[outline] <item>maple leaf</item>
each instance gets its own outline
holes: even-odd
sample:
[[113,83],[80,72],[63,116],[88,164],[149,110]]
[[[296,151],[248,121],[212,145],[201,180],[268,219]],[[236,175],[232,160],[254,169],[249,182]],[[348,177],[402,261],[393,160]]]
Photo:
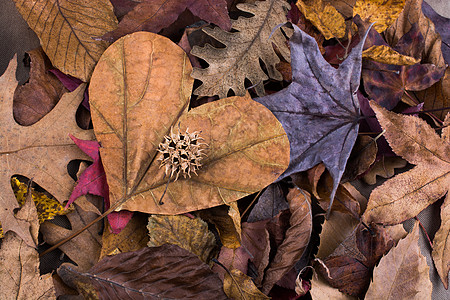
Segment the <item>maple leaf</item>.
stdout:
[[206,21],[217,25],[227,31],[231,29],[231,22],[228,15],[227,4],[226,0],[142,0],[131,11],[126,14],[120,22],[117,28],[109,32],[102,36],[103,39],[112,42],[125,35],[139,31],[147,31],[157,33],[164,28],[176,21],[180,14],[187,9],[195,15]]
[[0,206],[3,208],[0,213],[0,221],[5,232],[13,229],[28,245],[33,245],[27,228],[14,218],[13,210],[19,206],[10,185],[11,176],[19,174],[32,179],[40,186],[44,188],[57,199],[61,201],[68,198],[73,186],[73,180],[67,172],[67,165],[71,160],[80,159],[86,159],[86,157],[67,136],[70,132],[86,139],[93,139],[93,132],[89,130],[83,130],[76,125],[75,114],[83,95],[82,90],[83,86],[71,93],[65,93],[53,110],[36,123],[30,126],[21,126],[15,122],[12,111],[14,90],[17,84],[15,78],[16,58],[11,61],[7,70],[0,79],[0,149],[0,163],[2,167],[0,173],[0,186],[4,192],[0,199]]
[[[101,144],[100,152],[108,183],[112,207],[126,210],[162,214],[178,214],[233,202],[264,187],[274,181],[285,169],[289,161],[288,139],[281,125],[269,110],[249,97],[232,97],[199,106],[187,112],[193,80],[190,76],[191,66],[186,54],[183,50],[167,38],[149,32],[139,32],[123,37],[108,48],[97,65],[90,83],[90,101],[92,118],[97,139]],[[182,173],[177,180],[158,162],[165,159],[163,152],[157,150],[159,145],[171,147],[167,142],[172,137],[181,137],[177,130],[181,133],[201,132],[201,143],[208,144],[197,175]],[[158,203],[164,194],[164,205]]]
[[[277,30],[272,34],[273,28],[287,21],[286,15],[289,4],[283,0],[269,0],[265,1],[255,1],[254,4],[244,3],[236,5],[240,10],[255,15],[249,18],[242,17],[232,21],[232,28],[238,32],[226,32],[218,28],[204,28],[203,31],[225,45],[225,48],[215,48],[208,44],[202,48],[195,46],[191,49],[191,54],[203,59],[210,65],[205,69],[194,68],[191,76],[203,82],[193,93],[200,96],[210,96],[219,95],[219,98],[226,98],[230,89],[238,96],[244,96],[246,92],[244,82],[247,78],[255,89],[256,93],[260,96],[265,95],[263,81],[270,78],[281,81],[282,76],[275,66],[280,60],[274,49],[275,44],[282,57],[287,61],[290,61],[289,50],[286,44],[286,39],[281,30]],[[268,77],[260,65],[261,59],[268,73]]]
[[373,190],[370,196],[366,210],[362,218],[367,223],[373,222],[387,224],[397,224],[407,219],[411,218],[446,194],[450,186],[450,135],[444,134],[441,139],[436,132],[423,120],[417,117],[397,114],[384,109],[371,100],[371,105],[381,125],[387,131],[384,135],[395,153],[411,163],[417,165],[413,169],[395,176]]
[[359,86],[361,67],[361,54],[366,34],[358,45],[354,47],[345,61],[336,69],[329,65],[322,56],[314,39],[294,25],[294,33],[290,40],[292,59],[293,82],[286,88],[276,93],[263,97],[254,99],[270,109],[280,121],[288,134],[291,150],[291,157],[288,169],[280,176],[279,180],[298,172],[306,170],[323,161],[333,178],[333,187],[331,195],[330,209],[333,202],[334,196],[345,168],[346,163],[356,140],[360,120],[359,103],[355,93]]

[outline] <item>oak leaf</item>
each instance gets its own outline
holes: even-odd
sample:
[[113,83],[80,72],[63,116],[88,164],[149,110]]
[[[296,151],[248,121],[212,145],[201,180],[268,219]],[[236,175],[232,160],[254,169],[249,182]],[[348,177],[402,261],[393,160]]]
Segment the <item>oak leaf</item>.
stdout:
[[373,222],[387,224],[397,224],[407,219],[411,218],[446,194],[450,186],[450,137],[445,135],[441,138],[425,121],[417,117],[398,114],[385,110],[371,100],[371,105],[381,125],[387,131],[384,135],[395,153],[416,166],[411,170],[397,175],[373,190],[370,196],[367,208],[362,218],[367,223]]
[[162,298],[167,299],[227,299],[222,289],[222,283],[218,276],[211,271],[207,264],[201,262],[197,256],[182,248],[175,245],[166,244],[159,247],[146,247],[139,250],[105,257],[87,272],[81,272],[72,265],[64,264],[58,269],[58,273],[66,283],[82,291],[94,292],[100,299],[142,299]]
[[98,37],[112,30],[117,26],[117,20],[114,14],[112,5],[108,1],[98,0],[81,0],[74,2],[67,0],[47,0],[25,1],[14,0],[16,7],[25,20],[37,35],[41,42],[42,47],[54,66],[64,73],[71,75],[84,81],[88,81],[96,63],[108,45],[106,42],[93,38]]
[[[111,206],[120,205],[119,209],[161,214],[178,214],[229,203],[261,189],[278,178],[285,169],[289,159],[288,140],[282,126],[268,109],[248,97],[233,97],[199,106],[187,112],[193,79],[189,75],[192,68],[185,52],[167,38],[146,32],[140,32],[123,37],[107,49],[94,70],[90,86],[90,101],[92,118],[97,139],[101,144],[100,152],[110,191]],[[209,145],[201,162],[201,167],[197,172],[198,176],[192,173],[190,178],[185,174],[176,180],[165,175],[165,168],[160,168],[163,155],[157,151],[159,144],[164,142],[164,135],[170,135],[171,130],[183,132],[201,132],[202,143]],[[163,206],[159,203],[163,196]]]
[[2,209],[0,213],[0,221],[5,232],[13,230],[29,245],[34,245],[24,224],[20,224],[14,217],[13,210],[19,206],[10,185],[11,176],[18,174],[30,178],[60,201],[68,198],[73,187],[73,180],[67,172],[67,164],[73,159],[85,159],[86,157],[69,138],[68,134],[73,133],[85,139],[93,139],[92,131],[83,130],[76,125],[75,113],[82,99],[82,87],[71,93],[65,93],[53,110],[36,123],[30,126],[21,126],[15,122],[13,115],[13,95],[17,82],[15,78],[16,61],[14,57],[6,71],[0,79],[0,140],[1,188],[4,192],[0,197],[0,205]]
[[396,247],[392,249],[387,255],[381,258],[380,262],[373,272],[373,280],[370,285],[365,298],[369,300],[374,299],[431,299],[431,295],[432,285],[429,276],[429,269],[424,256],[420,253],[418,244],[419,236],[419,225],[417,221],[412,231],[407,237],[400,241]]
[[[221,98],[226,98],[230,89],[238,96],[244,96],[246,92],[244,81],[248,79],[258,95],[261,96],[265,95],[263,81],[270,78],[281,81],[282,76],[276,67],[280,60],[274,49],[274,45],[285,60],[290,61],[289,49],[286,42],[286,38],[280,28],[271,33],[277,25],[287,22],[286,15],[289,4],[283,0],[268,0],[266,1],[255,1],[254,4],[244,3],[236,5],[240,10],[255,15],[249,18],[240,17],[236,20],[232,20],[232,27],[236,32],[226,32],[218,28],[204,28],[203,31],[225,45],[225,48],[215,48],[208,44],[202,48],[194,46],[190,53],[203,59],[210,65],[205,69],[195,68],[191,76],[202,81],[201,85],[193,93],[200,96],[212,96],[217,95]],[[263,70],[260,65],[260,60],[264,64],[268,75]]]
[[224,30],[229,31],[231,28],[231,21],[228,15],[227,4],[226,0],[215,0],[211,1],[207,0],[142,0],[134,8],[123,17],[116,29],[103,35],[102,39],[113,42],[124,35],[139,31],[147,31],[157,33],[164,28],[176,21],[180,14],[186,10],[190,11],[195,15],[208,22],[216,24]]
[[291,150],[291,157],[289,166],[280,179],[301,171],[305,171],[323,161],[333,178],[333,188],[331,194],[331,205],[342,175],[345,169],[345,165],[355,142],[359,126],[360,115],[358,100],[355,93],[359,86],[361,70],[361,53],[365,38],[355,47],[345,61],[336,69],[327,63],[322,56],[314,39],[294,25],[294,34],[290,40],[292,58],[293,82],[286,88],[278,92],[255,100],[261,103],[270,109],[280,121],[288,134]]
[[439,275],[444,285],[445,289],[448,289],[448,276],[450,269],[450,246],[447,241],[450,239],[450,194],[447,195],[441,207],[441,224],[439,230],[437,231],[433,240],[433,248],[432,255],[434,264]]
[[271,299],[263,294],[255,285],[251,278],[237,269],[233,269],[228,272],[227,271],[225,275],[223,287],[224,291],[228,297],[233,299],[240,300],[265,300]]
[[402,11],[405,5],[405,0],[390,0],[386,1],[382,0],[357,0],[353,8],[353,16],[358,14],[362,19],[371,23],[375,22],[373,28],[377,31],[381,33],[387,28],[395,21]]
[[199,218],[192,219],[186,216],[180,215],[171,216],[157,215],[153,215],[148,218],[148,223],[147,227],[149,234],[149,241],[147,245],[150,247],[157,247],[166,244],[171,244],[176,245],[198,256],[203,262],[208,263],[212,257],[216,243],[214,235],[208,228],[208,224]]

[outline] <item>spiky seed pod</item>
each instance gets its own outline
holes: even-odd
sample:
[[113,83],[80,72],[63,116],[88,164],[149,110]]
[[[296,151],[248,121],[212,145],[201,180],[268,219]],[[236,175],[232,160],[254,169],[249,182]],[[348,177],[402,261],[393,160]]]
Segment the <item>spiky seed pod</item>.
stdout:
[[170,178],[175,174],[175,180],[176,182],[181,172],[185,179],[187,176],[191,177],[191,171],[197,175],[196,171],[201,167],[201,159],[207,155],[204,153],[209,145],[200,141],[204,139],[199,136],[200,132],[196,131],[190,134],[187,127],[185,133],[181,134],[180,129],[175,134],[173,131],[173,127],[171,127],[170,134],[164,137],[164,142],[160,143],[158,150],[163,155],[159,159],[161,163],[160,167],[165,166],[165,172],[166,176],[170,176]]

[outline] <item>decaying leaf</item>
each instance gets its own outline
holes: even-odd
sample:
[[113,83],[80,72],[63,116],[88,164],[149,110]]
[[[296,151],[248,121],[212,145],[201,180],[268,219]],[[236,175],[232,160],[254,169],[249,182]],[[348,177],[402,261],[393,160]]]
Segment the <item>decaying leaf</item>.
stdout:
[[[94,71],[90,85],[90,101],[92,118],[97,139],[101,144],[100,152],[110,191],[111,206],[122,204],[119,209],[161,214],[177,214],[227,204],[263,188],[278,178],[285,169],[289,160],[288,140],[282,126],[269,110],[248,97],[232,97],[199,106],[187,112],[193,79],[189,76],[191,67],[184,51],[167,38],[146,32],[139,32],[121,38],[106,50]],[[157,151],[159,145],[171,131],[177,132],[178,128],[182,132],[201,132],[202,143],[207,144],[198,174],[191,174],[191,178],[180,176],[176,181],[165,173],[165,167],[160,168],[163,155]]]
[[413,169],[392,178],[373,190],[370,196],[367,208],[362,219],[367,223],[373,222],[387,224],[397,224],[414,216],[447,193],[450,186],[450,136],[441,137],[425,121],[417,117],[398,114],[385,110],[371,100],[371,105],[381,125],[387,131],[384,135],[395,153],[403,157],[411,163],[416,165]]
[[1,190],[4,191],[0,197],[0,219],[5,233],[10,230],[14,231],[29,245],[34,245],[24,224],[20,224],[14,217],[13,210],[19,206],[10,185],[11,176],[19,174],[29,178],[45,189],[57,199],[61,201],[68,198],[73,187],[73,180],[67,172],[67,165],[71,160],[87,158],[83,154],[70,139],[68,134],[72,133],[85,139],[92,139],[92,131],[83,130],[77,126],[75,119],[75,113],[83,97],[83,86],[71,93],[65,93],[53,110],[36,123],[30,126],[20,126],[15,122],[12,111],[14,90],[17,84],[15,77],[16,59],[14,57],[7,70],[0,79],[0,141],[1,145],[0,162],[0,174]]
[[265,295],[256,287],[251,278],[240,271],[241,270],[233,269],[229,272],[231,273],[226,272],[224,280],[223,288],[227,296],[230,298],[238,300],[254,300],[271,299]]
[[323,35],[327,40],[333,38],[344,38],[346,31],[346,26],[344,17],[333,6],[328,3],[324,3],[322,0],[314,1],[307,1],[299,0],[296,5],[302,13]]
[[[221,98],[226,98],[230,89],[238,96],[244,96],[246,92],[244,81],[248,79],[258,95],[261,96],[265,95],[263,81],[268,79],[283,80],[282,76],[275,66],[281,61],[275,51],[273,45],[275,45],[280,54],[286,61],[290,61],[290,56],[285,37],[280,28],[271,33],[277,25],[287,22],[286,15],[289,4],[284,0],[269,0],[265,1],[256,1],[252,4],[248,3],[241,3],[236,6],[241,10],[255,15],[249,18],[241,17],[236,20],[232,20],[232,28],[238,32],[226,32],[218,28],[204,28],[203,31],[225,45],[225,48],[215,48],[207,43],[204,48],[193,47],[191,54],[203,59],[210,65],[205,69],[195,68],[191,76],[202,81],[202,85],[195,90],[194,94],[201,96],[212,96],[217,95]],[[263,70],[260,65],[260,60],[264,63],[268,76]]]
[[173,299],[227,299],[222,289],[222,283],[218,276],[211,271],[207,265],[199,260],[197,256],[175,245],[166,244],[159,247],[144,248],[137,251],[118,254],[113,256],[108,256],[103,259],[87,272],[78,271],[73,265],[64,264],[58,269],[58,273],[65,282],[79,290],[86,290],[91,293],[96,291],[96,296],[102,299],[150,299],[154,298]]
[[417,221],[412,231],[406,238],[399,242],[397,246],[390,251],[387,255],[383,257],[377,267],[374,269],[373,280],[370,285],[365,298],[369,300],[376,299],[415,299],[419,300],[426,299],[431,299],[432,285],[429,276],[429,268],[423,255],[421,255],[418,244],[419,236],[419,226]]
[[311,286],[310,293],[313,300],[333,299],[334,300],[356,300],[357,298],[345,294],[339,291],[338,289],[331,286],[325,281],[321,275],[317,274],[312,276],[311,282]]
[[376,160],[378,149],[376,140],[368,136],[363,135],[359,135],[353,148],[349,158],[347,164],[345,171],[342,178],[346,182],[355,180],[359,176],[367,171],[370,167]]
[[292,55],[293,82],[286,88],[278,92],[265,97],[254,99],[270,109],[277,117],[283,125],[288,135],[291,148],[291,157],[289,166],[280,179],[295,173],[307,170],[323,161],[333,178],[334,183],[330,198],[333,200],[347,161],[356,139],[359,126],[360,113],[358,100],[355,93],[359,86],[361,70],[361,53],[365,38],[355,47],[345,61],[336,69],[326,62],[319,51],[315,40],[294,25],[294,34],[290,40]]
[[95,39],[112,30],[117,26],[117,20],[114,14],[112,5],[108,1],[98,0],[79,0],[74,2],[67,0],[44,0],[26,1],[14,0],[17,9],[31,28],[32,28],[39,38],[43,49],[51,61],[53,65],[64,73],[77,77],[85,82],[88,81],[96,63],[107,46],[106,42]]
[[450,62],[450,32],[448,29],[450,24],[450,20],[447,13],[446,17],[445,17],[437,13],[426,1],[422,1],[421,9],[424,15],[431,20],[435,27],[435,31],[441,36],[442,40],[442,46],[441,48],[443,56],[448,65]]
[[374,164],[368,172],[364,175],[363,179],[367,184],[371,185],[375,184],[377,180],[376,177],[379,176],[383,178],[389,178],[393,177],[395,173],[395,169],[402,168],[408,165],[406,161],[400,157],[387,157],[383,156],[376,162]]
[[176,245],[198,256],[203,262],[208,263],[212,257],[215,244],[215,238],[212,232],[209,231],[208,224],[199,218],[192,219],[184,215],[168,216],[153,215],[148,218],[148,224],[147,228],[149,233],[149,238],[148,247],[157,247],[166,244],[171,244]]
[[441,208],[441,224],[439,229],[436,233],[433,242],[433,246],[432,257],[438,273],[442,281],[445,288],[448,289],[448,285],[449,279],[448,275],[450,270],[450,244],[447,242],[450,238],[450,194],[447,194],[446,198]]
[[386,64],[401,65],[413,65],[421,61],[409,56],[403,55],[394,50],[390,47],[385,45],[381,45],[379,46],[373,46],[367,49],[362,52],[362,57],[368,59],[378,62]]
[[387,0],[389,1],[381,0],[357,0],[353,8],[353,16],[360,15],[361,19],[365,20],[371,23],[375,22],[373,28],[377,31],[381,33],[387,28],[395,21],[402,11],[405,5],[405,0]]
[[261,194],[256,204],[249,214],[247,221],[250,222],[255,222],[270,219],[274,217],[281,211],[289,208],[286,198],[279,183],[273,183],[267,187],[265,191]]

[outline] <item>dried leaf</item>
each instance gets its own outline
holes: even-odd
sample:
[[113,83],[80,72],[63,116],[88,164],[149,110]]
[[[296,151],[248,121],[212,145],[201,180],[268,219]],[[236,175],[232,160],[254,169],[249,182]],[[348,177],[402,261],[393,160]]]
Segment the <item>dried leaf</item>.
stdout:
[[408,164],[405,160],[400,157],[387,157],[383,156],[381,159],[374,163],[370,170],[364,175],[363,179],[367,184],[371,185],[375,184],[377,180],[376,177],[379,176],[383,178],[389,178],[393,177],[395,173],[395,169],[403,168]]
[[150,299],[154,298],[175,299],[227,299],[222,289],[222,283],[218,276],[211,271],[207,265],[199,260],[197,256],[175,245],[166,244],[159,247],[144,248],[137,251],[124,253],[105,257],[91,269],[87,272],[81,272],[75,269],[73,265],[65,264],[58,269],[58,273],[66,283],[79,289],[86,288],[91,291],[95,289],[101,299]]
[[322,0],[316,1],[305,1],[299,0],[296,5],[302,13],[323,35],[327,40],[333,38],[344,38],[346,31],[346,26],[344,17],[333,6],[328,3],[323,3]]
[[365,172],[366,172],[375,161],[377,156],[378,149],[376,141],[372,138],[368,136],[359,135],[353,148],[347,163],[346,169],[342,177],[344,182],[352,181]]
[[[275,45],[280,54],[286,61],[290,60],[289,50],[286,43],[286,39],[280,28],[271,33],[277,25],[287,22],[286,15],[289,4],[283,0],[269,0],[265,1],[256,1],[252,4],[248,3],[241,3],[236,6],[241,10],[255,15],[249,18],[241,17],[236,20],[232,20],[232,28],[238,32],[226,32],[218,28],[204,28],[203,31],[225,45],[225,48],[215,48],[207,44],[203,48],[193,47],[191,54],[203,59],[210,65],[205,69],[195,68],[191,76],[202,81],[202,85],[195,90],[194,94],[201,96],[212,96],[217,95],[221,98],[226,98],[230,89],[238,96],[244,96],[246,92],[244,81],[248,79],[258,95],[261,96],[265,95],[263,81],[268,79],[283,80],[282,76],[275,66],[281,61],[275,51],[273,45]],[[264,63],[268,76],[263,70],[260,65],[260,60]]]
[[112,5],[108,1],[98,0],[81,0],[74,2],[66,0],[47,0],[25,1],[14,0],[16,7],[25,20],[38,36],[45,52],[51,61],[53,65],[64,73],[77,77],[85,82],[89,80],[95,65],[108,44],[106,42],[94,39],[114,29],[117,25],[117,20],[114,14]]
[[337,70],[325,61],[319,51],[315,40],[294,26],[295,33],[290,40],[292,55],[293,82],[286,88],[278,92],[265,97],[254,99],[270,109],[277,117],[283,125],[288,135],[291,147],[291,158],[289,167],[280,178],[281,179],[295,173],[306,170],[323,161],[333,178],[334,182],[331,197],[333,199],[349,156],[357,136],[360,115],[358,99],[355,93],[359,86],[361,66],[361,56],[362,48],[365,38],[355,47],[347,58]]
[[256,204],[249,214],[247,221],[250,222],[255,222],[270,219],[274,217],[281,211],[289,208],[286,198],[279,183],[273,183],[267,187],[265,191],[261,194]]
[[403,10],[405,4],[405,0],[387,0],[389,1],[381,0],[357,0],[353,8],[353,16],[358,14],[362,19],[371,23],[375,22],[373,28],[380,33],[386,30],[397,18]]
[[181,13],[188,9],[195,15],[208,22],[216,24],[224,30],[229,31],[231,28],[231,22],[228,15],[227,4],[225,0],[213,0],[211,1],[205,0],[144,0],[139,3],[129,12],[123,17],[118,26],[114,31],[106,33],[102,38],[108,41],[114,41],[121,37],[134,32],[143,31],[147,31],[157,33],[162,29],[175,22]]
[[241,270],[233,269],[226,273],[224,281],[223,288],[227,296],[232,299],[241,300],[246,299],[244,300],[271,299],[265,295],[256,287],[251,278],[240,271]]
[[445,17],[435,12],[431,6],[427,2],[423,1],[421,8],[424,15],[431,20],[435,27],[435,31],[441,36],[442,40],[442,46],[441,48],[443,56],[448,65],[450,62],[450,32],[448,29],[450,25],[450,18]]
[[13,111],[15,119],[20,125],[28,126],[37,122],[43,117],[54,107],[66,90],[60,81],[52,74],[49,71],[51,64],[45,55],[41,47],[28,52],[31,60],[30,77],[28,83],[22,86],[18,86],[14,94],[13,107]]
[[311,282],[311,286],[310,293],[313,300],[331,299],[336,300],[356,300],[357,298],[345,294],[339,291],[338,289],[331,286],[325,281],[321,275],[316,275],[318,276],[313,275]]
[[433,246],[432,257],[438,273],[444,285],[445,289],[448,289],[449,276],[448,276],[450,269],[450,246],[447,241],[449,240],[450,236],[450,194],[447,195],[441,207],[441,224],[439,230],[437,231],[433,240]]
[[0,139],[2,152],[0,156],[1,172],[1,189],[4,193],[0,197],[0,205],[2,209],[0,213],[0,219],[5,233],[10,230],[14,231],[28,244],[34,246],[26,227],[14,218],[13,210],[19,206],[10,185],[11,176],[19,174],[29,178],[45,189],[57,199],[61,201],[68,198],[73,187],[73,180],[67,172],[67,165],[71,160],[87,158],[72,142],[68,136],[70,132],[86,139],[92,139],[92,131],[83,130],[77,126],[75,119],[75,113],[83,97],[82,87],[71,93],[65,93],[54,109],[39,121],[31,126],[20,126],[15,122],[12,111],[14,90],[17,84],[15,79],[16,59],[14,57],[7,70],[0,79]]
[[166,244],[171,244],[176,245],[198,256],[203,262],[208,263],[212,257],[213,253],[212,252],[216,243],[213,233],[209,231],[208,224],[199,218],[192,219],[183,215],[171,216],[165,216],[153,215],[148,218],[148,224],[147,228],[149,233],[149,238],[148,247],[157,247]]
[[[118,209],[163,214],[177,214],[226,204],[259,190],[274,181],[285,169],[289,161],[288,140],[281,125],[268,109],[247,97],[233,97],[199,106],[187,112],[193,79],[189,75],[191,67],[184,51],[166,38],[152,33],[141,32],[129,35],[119,40],[106,50],[95,69],[90,86],[91,113],[97,138],[102,145],[100,152],[110,191],[111,205],[126,202]],[[181,132],[201,132],[202,142],[209,145],[197,174],[191,174],[191,179],[181,177],[168,183],[164,168],[160,168],[163,155],[157,151],[158,145],[164,141],[164,136],[169,135],[173,127],[178,127]],[[167,189],[162,205],[158,204],[167,185]]]
[[297,188],[291,189],[287,197],[291,213],[292,214],[289,221],[290,225],[286,232],[284,240],[278,248],[275,257],[270,263],[266,272],[265,273],[262,285],[262,290],[266,295],[271,290],[274,284],[286,274],[301,257],[309,242],[312,230],[312,216],[310,203],[311,199],[308,193]]
[[367,208],[362,219],[367,223],[373,222],[387,224],[397,224],[414,216],[447,193],[450,186],[450,148],[449,137],[440,138],[433,129],[423,120],[417,117],[398,114],[385,110],[371,100],[371,107],[375,111],[377,118],[382,126],[386,131],[384,135],[395,153],[403,157],[411,163],[417,165],[413,169],[392,178],[373,190],[370,196]]
[[387,64],[400,65],[413,65],[420,62],[420,60],[414,58],[409,56],[403,55],[394,50],[390,47],[385,45],[378,46],[373,46],[367,49],[362,52],[362,57],[368,59],[381,63]]
[[369,300],[374,299],[431,299],[432,285],[429,276],[429,269],[424,256],[420,254],[418,243],[419,235],[419,226],[417,221],[412,232],[385,256],[381,260],[378,266],[374,269],[373,280],[368,289],[365,299]]

